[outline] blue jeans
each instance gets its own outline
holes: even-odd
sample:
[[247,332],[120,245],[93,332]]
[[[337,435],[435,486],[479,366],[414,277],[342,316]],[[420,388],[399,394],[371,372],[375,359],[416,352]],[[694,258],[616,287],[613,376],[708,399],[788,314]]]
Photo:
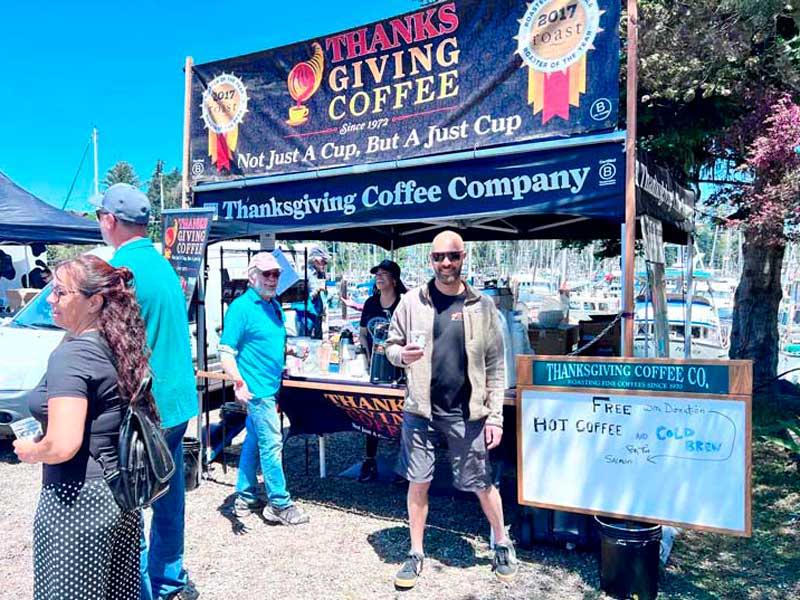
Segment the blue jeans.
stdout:
[[274,397],[251,399],[248,403],[248,415],[246,421],[246,437],[241,450],[236,490],[238,496],[248,502],[256,502],[258,489],[257,468],[260,464],[269,501],[273,506],[280,509],[290,506],[292,502],[288,492],[282,465],[282,434]]
[[175,472],[171,479],[168,492],[153,503],[149,547],[142,528],[140,563],[141,582],[141,600],[150,600],[165,597],[184,588],[188,580],[188,576],[183,567],[184,537],[185,487],[183,451],[182,442],[188,423],[183,423],[164,430],[165,438],[175,463]]

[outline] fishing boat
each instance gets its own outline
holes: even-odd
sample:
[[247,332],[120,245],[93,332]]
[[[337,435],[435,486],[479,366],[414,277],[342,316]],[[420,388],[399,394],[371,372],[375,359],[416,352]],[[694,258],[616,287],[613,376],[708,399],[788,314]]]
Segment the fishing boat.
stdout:
[[[705,359],[725,359],[728,355],[728,348],[723,342],[718,315],[710,301],[703,296],[695,295],[692,299],[691,321],[690,325],[691,357]],[[652,302],[640,296],[636,301],[635,318],[634,356],[655,357],[654,311]],[[669,357],[680,358],[685,357],[686,330],[685,324],[686,314],[686,301],[682,294],[667,294],[667,317],[669,333]]]

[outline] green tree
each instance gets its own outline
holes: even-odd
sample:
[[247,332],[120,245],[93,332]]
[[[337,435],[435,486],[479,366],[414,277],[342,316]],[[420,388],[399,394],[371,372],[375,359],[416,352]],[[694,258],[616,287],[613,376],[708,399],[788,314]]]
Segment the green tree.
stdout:
[[118,183],[127,183],[136,187],[139,187],[140,183],[138,178],[132,165],[125,161],[118,161],[107,173],[103,182],[103,183],[106,188]]
[[161,240],[161,213],[162,191],[163,189],[163,208],[168,209],[181,207],[181,188],[182,180],[180,171],[176,168],[169,172],[165,172],[164,161],[159,160],[147,185],[146,193],[151,205],[151,220],[149,228],[150,238],[157,242]]
[[[671,0],[640,0],[639,113],[637,124],[640,144],[674,169],[676,175],[697,188],[703,172],[714,172],[719,161],[730,161],[738,165],[744,163],[756,139],[768,134],[758,117],[777,92],[784,91],[794,94],[800,92],[800,41],[798,35],[798,10],[781,0],[695,0],[691,2],[675,2]],[[780,290],[782,242],[772,244],[747,243],[743,249],[743,271],[737,295],[732,336],[732,357],[754,359],[755,385],[768,382],[776,374],[777,332],[775,327]],[[743,193],[718,197],[719,212],[748,206],[758,192],[759,184],[748,186],[741,183],[730,185]],[[757,213],[768,219],[778,219],[779,241],[783,235],[782,211],[760,212],[760,203]],[[759,168],[748,165],[757,177]],[[760,307],[758,311],[748,310],[747,306]]]

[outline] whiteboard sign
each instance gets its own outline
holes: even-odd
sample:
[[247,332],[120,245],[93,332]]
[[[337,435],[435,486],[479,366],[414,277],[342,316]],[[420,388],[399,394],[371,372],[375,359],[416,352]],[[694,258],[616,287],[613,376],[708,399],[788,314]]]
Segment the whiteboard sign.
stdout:
[[519,503],[571,511],[627,517],[742,535],[750,535],[749,403],[740,399],[691,398],[638,392],[635,396],[620,390],[565,391],[527,389],[520,391],[518,398]]

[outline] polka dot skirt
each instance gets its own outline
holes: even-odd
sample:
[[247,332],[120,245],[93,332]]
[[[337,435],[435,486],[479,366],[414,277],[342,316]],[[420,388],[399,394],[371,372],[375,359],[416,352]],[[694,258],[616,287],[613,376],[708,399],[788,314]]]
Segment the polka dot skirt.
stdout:
[[105,480],[88,480],[84,482],[50,484],[43,486],[34,521],[34,600],[138,600],[140,593],[139,556],[140,530],[140,511],[121,512]]

